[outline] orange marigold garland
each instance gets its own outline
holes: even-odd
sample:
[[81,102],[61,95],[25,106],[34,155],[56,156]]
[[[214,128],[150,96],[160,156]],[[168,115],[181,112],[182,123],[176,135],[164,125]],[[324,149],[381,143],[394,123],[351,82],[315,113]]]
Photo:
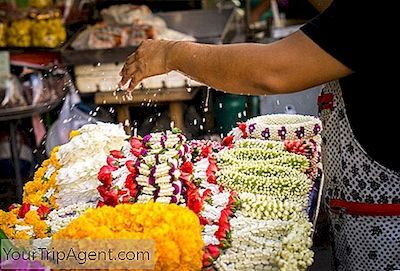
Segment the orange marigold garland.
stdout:
[[204,244],[201,237],[201,228],[198,217],[191,211],[187,208],[172,204],[166,204],[149,202],[147,203],[125,204],[120,204],[115,207],[105,206],[87,211],[85,214],[73,221],[66,227],[53,236],[54,239],[94,239],[98,238],[109,239],[150,239],[155,241],[155,270],[161,270],[165,271],[172,270],[200,270],[202,267],[202,261],[203,253],[202,248]]

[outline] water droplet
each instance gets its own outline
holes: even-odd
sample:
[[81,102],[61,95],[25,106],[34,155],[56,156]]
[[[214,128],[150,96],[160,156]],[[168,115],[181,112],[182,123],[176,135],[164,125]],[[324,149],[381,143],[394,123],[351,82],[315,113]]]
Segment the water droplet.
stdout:
[[93,117],[96,117],[97,116],[97,112],[94,112],[93,115]]
[[156,116],[159,116],[160,118],[161,114],[160,112],[156,114],[158,115]]
[[101,63],[99,61],[97,64],[97,67],[101,66]]
[[280,101],[278,100],[276,100],[276,104],[279,105],[280,105]]
[[205,123],[206,119],[207,118],[202,118],[202,122]]
[[186,92],[191,93],[192,89],[192,88],[189,87],[185,89],[188,91]]
[[207,107],[205,107],[204,110],[205,113],[208,112],[209,108]]
[[153,118],[150,118],[149,120],[150,124],[153,120]]
[[200,125],[200,130],[203,130],[204,129],[203,125]]
[[247,115],[247,113],[245,109],[243,112],[243,116],[246,117]]
[[219,103],[219,108],[223,108],[223,104],[221,103]]
[[[37,153],[37,149],[34,149],[33,152],[34,154]],[[35,169],[37,167],[36,165]]]
[[239,120],[242,116],[242,113],[240,111],[238,114],[238,115]]
[[220,136],[221,140],[224,136],[223,133],[221,133]]
[[207,87],[207,91],[206,95],[205,104],[204,105],[206,109],[208,106],[209,99],[210,93],[210,87]]
[[196,127],[197,123],[197,119],[194,119],[193,122],[193,123]]
[[176,126],[175,125],[174,121],[171,121],[170,124],[171,129],[172,129]]
[[89,117],[88,120],[88,122],[92,121],[92,117]]

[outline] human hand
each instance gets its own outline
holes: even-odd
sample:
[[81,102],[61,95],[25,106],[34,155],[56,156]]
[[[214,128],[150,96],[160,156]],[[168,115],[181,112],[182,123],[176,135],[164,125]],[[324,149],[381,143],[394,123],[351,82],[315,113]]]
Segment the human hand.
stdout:
[[170,66],[168,57],[171,49],[176,42],[172,41],[158,40],[147,40],[142,42],[135,52],[132,53],[127,59],[121,71],[120,72],[121,80],[119,84],[120,87],[125,86],[128,81],[130,81],[127,91],[133,91],[136,86],[145,78],[166,73],[172,70]]

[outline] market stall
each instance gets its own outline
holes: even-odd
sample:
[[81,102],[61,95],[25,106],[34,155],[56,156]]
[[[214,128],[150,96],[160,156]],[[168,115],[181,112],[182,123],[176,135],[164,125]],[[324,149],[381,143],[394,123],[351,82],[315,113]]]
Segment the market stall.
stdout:
[[[49,244],[59,239],[126,238],[155,240],[153,263],[154,270],[304,270],[314,261],[311,249],[312,222],[316,212],[307,212],[316,205],[312,194],[317,193],[322,172],[320,164],[320,137],[321,125],[318,119],[310,116],[269,115],[252,119],[240,124],[221,142],[198,140],[188,141],[178,129],[136,137],[129,137],[120,126],[106,123],[89,124],[71,133],[69,142],[53,149],[51,155],[36,172],[33,180],[25,185],[23,203],[12,205],[8,212],[0,211],[0,228],[8,239],[33,239]],[[14,261],[3,261],[3,265],[12,266]]]

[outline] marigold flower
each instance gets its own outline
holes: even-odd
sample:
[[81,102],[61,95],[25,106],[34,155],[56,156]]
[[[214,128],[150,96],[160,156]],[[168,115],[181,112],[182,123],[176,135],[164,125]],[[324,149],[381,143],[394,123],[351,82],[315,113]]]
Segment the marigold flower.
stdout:
[[57,233],[52,237],[56,239],[94,239],[98,238],[105,239],[121,238],[142,239],[151,239],[155,241],[155,270],[163,270],[167,271],[172,270],[200,270],[202,266],[203,253],[202,248],[204,244],[201,237],[201,228],[198,217],[194,213],[188,209],[174,204],[165,204],[149,202],[150,203],[120,204],[115,207],[106,206],[88,211],[80,217],[72,221],[68,226]]

